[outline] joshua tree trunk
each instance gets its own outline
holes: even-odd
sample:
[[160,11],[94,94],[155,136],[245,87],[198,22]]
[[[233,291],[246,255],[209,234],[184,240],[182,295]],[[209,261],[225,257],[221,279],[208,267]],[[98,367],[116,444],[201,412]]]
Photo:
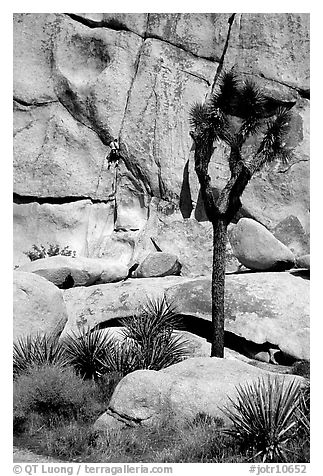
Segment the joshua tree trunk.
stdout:
[[212,283],[212,338],[211,357],[218,357],[222,358],[224,355],[224,303],[225,277],[225,264],[227,228],[227,224],[226,220],[222,218],[217,218],[213,223],[213,260]]

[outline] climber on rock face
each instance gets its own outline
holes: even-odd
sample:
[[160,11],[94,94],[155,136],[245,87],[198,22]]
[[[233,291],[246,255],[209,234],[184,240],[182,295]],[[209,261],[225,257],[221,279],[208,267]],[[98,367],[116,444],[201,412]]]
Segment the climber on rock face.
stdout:
[[109,146],[111,150],[109,155],[107,156],[108,164],[108,170],[113,163],[116,166],[118,166],[119,158],[120,158],[119,147],[118,139],[114,139],[114,140],[110,142]]

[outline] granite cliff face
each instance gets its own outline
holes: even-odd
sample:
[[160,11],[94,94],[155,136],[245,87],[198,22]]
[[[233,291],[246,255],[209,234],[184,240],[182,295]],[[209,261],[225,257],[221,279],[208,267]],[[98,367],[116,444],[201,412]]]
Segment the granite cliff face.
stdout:
[[[23,253],[34,244],[57,243],[75,250],[80,257],[122,257],[123,264],[130,265],[157,246],[162,250],[178,254],[186,275],[200,275],[209,271],[211,251],[210,226],[206,221],[194,171],[192,141],[189,135],[188,113],[194,101],[203,101],[212,91],[222,70],[235,65],[243,76],[252,76],[272,97],[285,101],[295,100],[291,139],[296,155],[288,166],[264,170],[252,179],[243,196],[241,215],[254,218],[273,232],[278,229],[287,246],[300,235],[303,245],[298,254],[308,252],[309,212],[309,14],[91,14],[14,14],[14,233],[15,265],[29,260]],[[225,148],[216,148],[211,172],[215,182],[221,186],[228,175]],[[106,162],[110,140],[118,137],[123,158],[117,171]]]

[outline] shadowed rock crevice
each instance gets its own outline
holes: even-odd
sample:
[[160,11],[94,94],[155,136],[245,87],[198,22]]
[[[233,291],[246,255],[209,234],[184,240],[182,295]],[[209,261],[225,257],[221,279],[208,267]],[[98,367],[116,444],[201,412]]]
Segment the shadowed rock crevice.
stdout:
[[190,188],[189,175],[189,161],[188,159],[183,170],[183,177],[182,184],[179,201],[179,207],[183,218],[190,218],[193,207],[191,192]]
[[98,21],[92,20],[88,18],[83,17],[79,15],[71,13],[66,13],[67,16],[71,18],[71,19],[80,23],[90,28],[107,28],[112,29],[116,31],[132,31],[121,21],[116,18],[112,18],[108,20]]
[[[281,351],[278,346],[269,342],[265,342],[260,344],[246,339],[238,335],[228,331],[224,331],[224,346],[229,349],[234,351],[248,358],[255,360],[277,365],[291,366],[298,360],[293,357]],[[211,335],[212,329],[212,323],[203,319],[199,319],[194,316],[179,315],[178,325],[175,326],[175,330],[180,331],[185,331],[205,339],[210,342],[209,336]],[[106,322],[102,322],[95,326],[92,330],[107,329],[116,327],[119,328],[123,325],[121,319],[112,319]],[[131,319],[131,317],[126,317],[126,319]]]
[[37,102],[36,101],[32,102],[28,102],[23,100],[23,99],[17,97],[13,97],[14,104],[15,103],[16,103],[21,106],[29,108],[30,107],[39,107],[46,106],[49,104],[51,104],[59,102],[58,100],[53,100]]
[[13,192],[13,203],[20,204],[36,203],[41,204],[55,204],[60,205],[68,203],[71,203],[79,201],[88,200],[92,202],[93,204],[98,203],[109,203],[114,201],[114,197],[105,200],[99,199],[94,199],[90,197],[80,196],[49,197],[44,197],[21,195]]
[[285,86],[297,92],[302,98],[310,100],[310,89],[304,89],[294,86],[289,83],[273,78],[268,77],[263,74],[258,75],[256,74],[252,74],[254,75],[272,82],[277,83],[283,86]]

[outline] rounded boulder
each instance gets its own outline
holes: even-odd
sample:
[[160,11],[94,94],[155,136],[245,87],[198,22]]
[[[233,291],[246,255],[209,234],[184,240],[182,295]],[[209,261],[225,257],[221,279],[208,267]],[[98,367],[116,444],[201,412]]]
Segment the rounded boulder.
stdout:
[[246,218],[241,218],[236,226],[232,227],[229,233],[229,238],[233,253],[240,262],[249,269],[258,270],[275,270],[279,271],[293,268],[295,263],[295,258],[292,252],[271,233],[266,227],[252,219]]
[[40,332],[44,332],[58,335],[62,332],[67,321],[67,313],[65,304],[62,293],[56,286],[44,278],[36,274],[19,271],[15,271],[13,283],[13,334],[14,340],[24,335],[33,334]]

